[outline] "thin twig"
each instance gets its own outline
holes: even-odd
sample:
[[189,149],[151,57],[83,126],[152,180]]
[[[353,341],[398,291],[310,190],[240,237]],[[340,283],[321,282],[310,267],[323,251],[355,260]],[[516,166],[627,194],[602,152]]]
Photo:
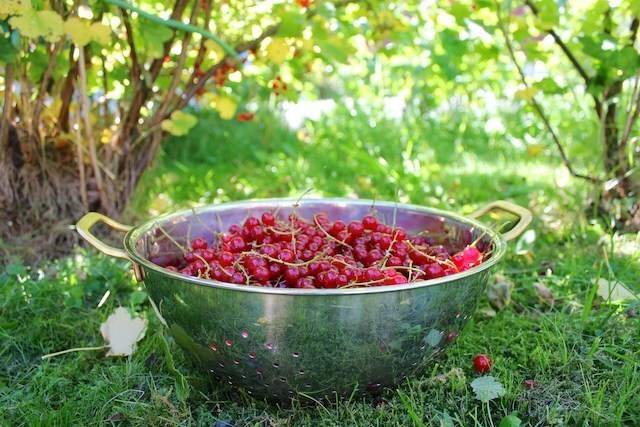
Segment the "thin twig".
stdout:
[[[155,224],[162,233],[177,247],[185,254],[187,253],[187,250],[180,244],[157,222],[155,222]],[[187,241],[190,241],[188,235],[187,237]]]
[[88,198],[86,188],[86,180],[85,173],[84,160],[82,146],[82,139],[80,121],[80,115],[79,111],[76,117],[77,122],[76,129],[76,151],[78,167],[78,171],[80,191],[80,195],[84,211],[84,212],[88,212],[89,210]]
[[[563,163],[572,176],[583,179],[592,183],[601,183],[603,180],[579,173],[574,170],[562,145],[557,134],[553,128],[548,118],[540,104],[536,101],[535,95],[531,97],[530,102],[549,133],[561,156]],[[504,25],[500,6],[498,4],[497,13],[499,28],[503,34],[509,55],[513,63],[517,70],[523,84],[526,88],[530,87],[527,81],[524,73],[520,65],[517,60],[514,49],[511,43],[507,30]],[[526,4],[530,4],[530,0],[527,0]],[[536,6],[530,5],[532,9]],[[582,70],[578,63],[579,70]],[[537,13],[537,8],[534,12]]]
[[49,50],[49,56],[47,65],[42,75],[41,74],[40,84],[33,112],[33,122],[34,132],[39,133],[40,116],[47,91],[47,87],[55,66],[58,53],[62,48],[64,42],[58,42],[48,44]]
[[634,88],[632,94],[629,107],[627,111],[627,121],[626,119],[622,137],[620,141],[620,145],[626,146],[630,137],[631,131],[639,116],[640,112],[640,92],[639,88],[640,80],[640,70],[636,75]]
[[[203,28],[209,28],[212,12],[213,3],[212,0],[205,0],[204,15],[204,19]],[[200,47],[199,45],[198,53],[194,62],[195,66],[200,66],[205,56],[207,49],[205,43],[205,38],[202,38],[200,42]]]
[[[205,84],[210,79],[215,75],[216,71],[226,64],[231,61],[235,61],[236,59],[228,55],[207,70],[197,82],[192,79],[191,84],[185,89],[185,93],[181,98],[178,104],[172,109],[168,110],[168,114],[175,110],[179,110],[185,107],[188,103]],[[276,34],[279,28],[279,24],[276,24],[269,27],[259,36],[251,41],[240,44],[235,48],[235,52],[238,54],[257,48],[263,40]]]
[[[191,39],[191,32],[185,32],[182,42],[181,51],[176,65],[174,70],[170,84],[160,105],[155,115],[156,117],[156,123],[161,123],[164,119],[164,115],[176,95],[176,91],[181,81],[181,77],[188,51],[188,45]],[[195,22],[198,9],[197,1],[192,10],[191,14],[188,22]]]
[[129,45],[129,57],[131,60],[130,75],[132,82],[132,92],[137,93],[141,84],[142,74],[142,68],[140,65],[137,53],[137,49],[134,41],[132,28],[129,16],[126,12],[124,8],[121,8],[122,15],[122,19],[125,29],[126,40]]
[[42,356],[41,359],[44,360],[57,356],[73,352],[86,351],[92,351],[101,350],[109,348],[109,345],[103,345],[105,346],[93,347],[88,347],[74,348],[61,351],[47,354]]
[[139,15],[153,22],[178,30],[199,34],[215,42],[230,56],[237,57],[237,55],[234,49],[218,37],[206,30],[190,24],[186,24],[180,21],[169,19],[164,19],[134,6],[123,0],[102,0],[107,3],[135,12]]
[[[626,147],[629,140],[631,131],[634,125],[637,121],[640,113],[640,93],[639,89],[640,79],[640,71],[636,74],[634,87],[627,111],[627,119],[624,128],[623,135],[620,141],[621,146]],[[630,26],[631,35],[629,41],[629,46],[633,47],[636,41],[640,25],[640,19],[634,18]]]
[[[568,47],[555,31],[552,29],[550,29],[546,32],[551,35],[555,42],[567,57],[577,71],[583,79],[587,86],[591,83],[591,79],[586,72],[573,53],[569,49]],[[539,9],[535,6],[531,0],[525,0],[525,4],[530,8],[534,15],[539,16]],[[497,13],[500,13],[499,9]]]
[[78,47],[79,56],[78,57],[78,62],[80,98],[81,113],[83,117],[85,130],[85,135],[89,149],[90,158],[94,172],[100,201],[102,209],[109,211],[109,203],[105,191],[101,172],[98,163],[98,159],[90,116],[89,101],[87,91],[87,78],[85,60],[84,47]]
[[5,86],[4,101],[2,115],[2,120],[0,124],[0,148],[6,147],[8,144],[9,127],[11,124],[11,119],[13,107],[13,92],[14,70],[12,64],[9,63],[5,65]]

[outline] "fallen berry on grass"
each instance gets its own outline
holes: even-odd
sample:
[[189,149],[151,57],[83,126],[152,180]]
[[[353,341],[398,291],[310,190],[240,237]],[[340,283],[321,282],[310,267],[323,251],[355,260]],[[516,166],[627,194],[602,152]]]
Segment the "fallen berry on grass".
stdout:
[[484,354],[480,354],[475,357],[473,361],[474,366],[475,370],[479,373],[486,373],[490,371],[492,362],[490,357]]

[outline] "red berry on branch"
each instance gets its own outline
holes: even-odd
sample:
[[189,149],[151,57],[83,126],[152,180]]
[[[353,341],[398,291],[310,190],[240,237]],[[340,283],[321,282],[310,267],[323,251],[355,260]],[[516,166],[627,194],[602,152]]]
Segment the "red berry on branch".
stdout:
[[303,8],[308,8],[313,2],[313,0],[295,0],[298,5]]
[[205,73],[204,72],[199,66],[195,66],[194,69],[193,73],[194,77],[198,78],[199,79],[203,77]]
[[254,113],[248,112],[242,112],[237,115],[237,119],[239,122],[243,122],[250,121],[255,117]]

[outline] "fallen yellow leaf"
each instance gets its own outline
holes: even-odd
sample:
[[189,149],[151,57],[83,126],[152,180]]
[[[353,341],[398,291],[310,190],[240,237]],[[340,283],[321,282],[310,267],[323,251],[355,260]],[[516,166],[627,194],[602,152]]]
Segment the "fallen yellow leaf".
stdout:
[[118,307],[101,326],[100,330],[105,340],[109,345],[110,349],[106,356],[131,355],[134,351],[135,345],[139,340],[143,338],[146,331],[147,320],[143,318],[133,318],[126,309],[122,307]]
[[597,282],[598,289],[597,290],[597,294],[606,300],[612,303],[620,302],[626,300],[636,300],[639,298],[633,293],[632,293],[626,285],[619,281],[610,281],[600,277]]

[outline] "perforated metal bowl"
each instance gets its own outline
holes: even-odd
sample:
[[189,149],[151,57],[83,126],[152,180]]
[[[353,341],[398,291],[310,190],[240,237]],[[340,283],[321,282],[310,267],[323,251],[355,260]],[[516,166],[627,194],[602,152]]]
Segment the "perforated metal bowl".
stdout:
[[[494,209],[509,211],[519,217],[519,222],[511,231],[502,235],[474,219],[426,207],[366,200],[324,199],[303,200],[295,211],[301,217],[311,219],[315,213],[325,212],[332,221],[340,219],[347,222],[374,212],[381,221],[403,227],[410,233],[427,232],[439,243],[461,249],[478,239],[478,247],[491,254],[481,265],[452,276],[404,285],[343,289],[285,289],[229,284],[186,276],[165,269],[149,261],[153,257],[180,255],[174,241],[185,245],[189,237],[200,236],[213,240],[216,232],[226,231],[230,225],[268,210],[285,217],[292,211],[295,200],[276,199],[223,204],[182,211],[153,219],[133,228],[118,223],[97,213],[89,213],[78,222],[77,229],[86,240],[107,254],[132,260],[137,279],[143,280],[157,314],[175,339],[203,369],[223,384],[242,389],[254,397],[283,402],[295,398],[312,400],[350,396],[354,393],[378,393],[382,388],[396,385],[405,378],[422,375],[435,357],[454,341],[473,312],[485,288],[490,270],[505,255],[506,239],[516,237],[532,219],[528,210],[506,202],[493,202],[472,216],[476,217]],[[127,233],[124,239],[124,250],[106,245],[90,233],[91,226],[100,221]]]

